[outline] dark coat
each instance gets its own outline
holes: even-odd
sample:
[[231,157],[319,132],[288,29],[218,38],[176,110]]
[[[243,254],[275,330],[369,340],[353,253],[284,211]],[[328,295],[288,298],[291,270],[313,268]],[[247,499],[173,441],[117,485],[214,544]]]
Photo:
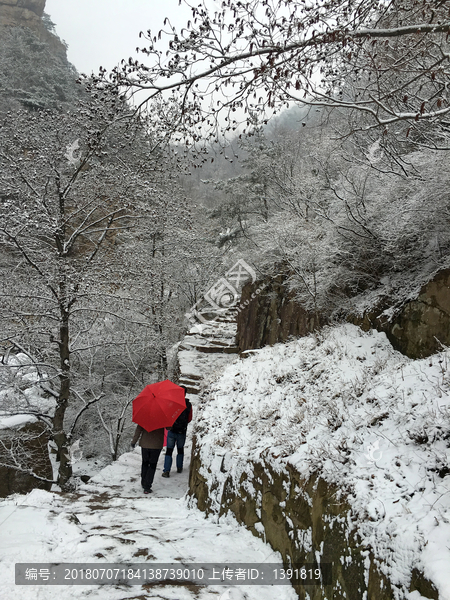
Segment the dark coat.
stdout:
[[185,403],[186,401],[186,409],[181,413],[172,426],[173,427],[167,428],[174,433],[186,433],[188,424],[192,419],[192,405],[190,401],[186,398]]

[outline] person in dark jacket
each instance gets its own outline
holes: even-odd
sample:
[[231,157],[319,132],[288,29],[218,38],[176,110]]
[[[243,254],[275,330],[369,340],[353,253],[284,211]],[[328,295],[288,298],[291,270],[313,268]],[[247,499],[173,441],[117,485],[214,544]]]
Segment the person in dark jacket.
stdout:
[[139,425],[137,425],[134,436],[131,443],[133,450],[138,440],[141,447],[142,458],[141,475],[141,483],[145,494],[152,493],[152,486],[157,464],[164,442],[164,428],[157,429],[153,431],[149,432]]
[[183,386],[182,386],[185,392],[186,409],[181,413],[171,428],[168,429],[166,451],[162,476],[167,478],[170,477],[170,472],[172,465],[172,455],[176,444],[177,450],[176,462],[177,472],[181,473],[183,469],[184,452],[184,448],[188,423],[192,420],[192,406],[190,402],[186,397],[187,389]]

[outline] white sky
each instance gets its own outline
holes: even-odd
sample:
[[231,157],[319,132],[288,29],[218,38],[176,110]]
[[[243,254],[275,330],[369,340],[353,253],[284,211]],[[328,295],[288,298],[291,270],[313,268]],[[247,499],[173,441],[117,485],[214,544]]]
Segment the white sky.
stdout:
[[139,32],[150,29],[155,32],[162,28],[165,17],[169,17],[176,26],[183,26],[189,18],[189,12],[185,6],[178,6],[178,0],[47,0],[45,11],[56,25],[56,32],[68,45],[68,60],[81,72],[89,74],[93,71],[97,72],[101,65],[109,71],[122,60],[135,55],[135,47],[143,45],[144,40],[139,39]]

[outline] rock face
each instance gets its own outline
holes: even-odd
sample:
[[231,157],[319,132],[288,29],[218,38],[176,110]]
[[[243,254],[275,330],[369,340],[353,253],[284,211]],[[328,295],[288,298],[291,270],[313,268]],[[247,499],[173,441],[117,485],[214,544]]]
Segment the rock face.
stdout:
[[388,320],[382,315],[367,315],[361,326],[373,327],[386,333],[394,348],[411,358],[423,358],[435,353],[441,349],[443,345],[448,346],[450,342],[450,268],[438,273],[432,280],[422,287],[417,298],[406,303],[393,319]]
[[[304,586],[295,584],[294,588],[300,600],[323,600],[332,598],[336,600],[391,600],[396,597],[388,580],[377,567],[377,562],[367,548],[362,548],[356,536],[350,508],[343,493],[336,487],[315,476],[305,482],[292,465],[286,464],[284,469],[272,465],[269,458],[256,461],[247,461],[244,471],[237,468],[236,461],[244,459],[218,455],[209,459],[209,465],[215,464],[216,470],[212,471],[202,463],[199,442],[194,440],[190,471],[189,494],[199,508],[205,512],[221,515],[231,512],[240,523],[248,528],[254,535],[263,539],[281,554],[285,566],[316,563],[318,556],[321,563],[332,563],[332,578],[331,585]],[[414,571],[409,591],[418,591],[427,598],[438,599],[439,595],[434,586],[418,571]],[[203,474],[208,469],[209,486]],[[237,471],[243,473],[238,477],[234,476]]]
[[[260,348],[264,346],[286,341],[292,336],[304,336],[310,333],[320,326],[325,325],[325,318],[304,310],[295,300],[293,294],[288,292],[281,275],[267,282],[257,282],[243,286],[240,305],[244,307],[238,314],[237,344],[241,352],[250,349]],[[265,289],[258,293],[263,284]]]
[[[444,345],[450,345],[450,268],[441,271],[421,289],[416,299],[406,302],[393,318],[387,318],[383,307],[361,316],[350,316],[348,320],[365,330],[374,329],[385,333],[395,349],[412,358],[423,358],[435,353]],[[245,286],[242,291],[241,306],[245,305],[238,315],[237,343],[240,351],[246,350],[285,341],[291,336],[304,336],[326,323],[326,317],[322,315],[315,315],[304,310],[287,291],[280,276],[272,281],[258,295],[255,291],[261,288],[264,282],[256,282]]]
[[[326,481],[317,473],[305,479],[291,463],[267,449],[252,457],[230,451],[220,445],[214,449],[202,447],[202,438],[194,435],[189,478],[189,501],[206,513],[220,516],[230,513],[243,525],[281,554],[285,567],[321,563],[333,564],[330,585],[305,586],[298,583],[294,588],[300,600],[393,600],[400,597],[395,581],[389,581],[381,558],[373,555],[370,546],[364,546],[357,532],[357,523],[345,490]],[[237,337],[241,351],[286,340],[291,335],[305,335],[324,320],[304,311],[286,291],[281,280],[274,280],[261,291],[262,282],[245,285],[239,305]],[[423,288],[416,300],[409,302],[391,323],[383,324],[380,317],[373,317],[373,324],[367,315],[362,325],[388,329],[397,346],[404,342],[407,352],[419,351],[431,353],[431,342],[438,331],[450,337],[450,309],[449,305],[450,273],[442,272]],[[417,569],[413,569],[405,592],[416,592],[415,597],[439,600],[439,594],[434,584]],[[195,337],[195,350],[202,359],[200,372],[208,372],[207,363],[216,353],[197,352],[201,342]],[[184,358],[187,366],[194,362],[190,354]],[[180,347],[180,354],[187,353],[184,343]],[[210,345],[209,337],[205,337],[203,343]]]
[[[34,472],[41,477],[52,480],[52,468],[49,457],[48,448],[48,436],[43,425],[39,423],[34,423],[25,425],[19,429],[4,429],[0,430],[0,437],[2,452],[5,456],[0,456],[0,462],[8,462],[8,451],[12,446],[16,446],[17,437],[23,439],[21,450],[23,454],[23,462],[20,460],[23,466],[27,466],[25,462],[27,458],[32,458],[32,464]],[[0,466],[0,498],[15,493],[25,494],[36,488],[41,488],[50,490],[52,484],[40,481],[28,474],[5,466]]]
[[45,0],[0,0],[0,25],[27,26],[33,29],[41,27],[41,20],[45,6]]
[[47,30],[42,20],[42,16],[45,8],[46,0],[0,0],[0,27],[4,26],[17,27],[26,27],[32,30],[40,40],[47,43],[52,49],[56,53],[66,57],[66,48],[59,38]]

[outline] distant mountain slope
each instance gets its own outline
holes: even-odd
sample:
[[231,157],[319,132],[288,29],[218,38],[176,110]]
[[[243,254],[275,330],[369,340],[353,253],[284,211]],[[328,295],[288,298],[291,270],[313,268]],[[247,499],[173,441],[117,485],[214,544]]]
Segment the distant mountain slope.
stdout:
[[53,31],[53,24],[44,12],[45,0],[0,0],[0,113],[22,106],[31,109],[57,109],[73,102],[81,93],[81,88],[76,84],[77,72],[67,59],[66,46]]

